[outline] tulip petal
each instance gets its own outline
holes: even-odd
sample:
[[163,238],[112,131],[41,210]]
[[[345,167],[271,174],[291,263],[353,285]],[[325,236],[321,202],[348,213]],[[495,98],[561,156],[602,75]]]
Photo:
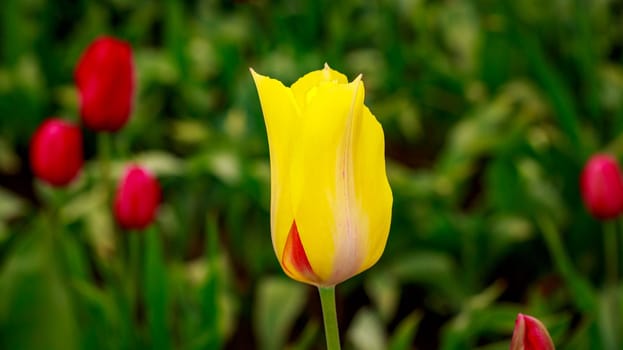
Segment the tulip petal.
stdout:
[[516,320],[510,347],[511,350],[554,350],[555,347],[547,329],[541,321],[531,316],[526,315],[519,313]]
[[367,240],[360,224],[361,211],[356,202],[354,178],[353,144],[363,110],[364,88],[359,78],[349,84],[338,84],[334,82],[322,83],[308,92],[309,103],[303,114],[302,122],[293,150],[291,180],[294,215],[296,219],[301,240],[314,271],[326,286],[336,284],[353,275],[359,270],[367,252],[362,249]]
[[292,129],[300,114],[291,91],[277,80],[258,74],[251,69],[260,100],[268,136],[270,157],[271,181],[271,231],[273,246],[277,257],[282,257],[283,253],[293,220],[289,181],[289,165],[291,158]]
[[341,73],[332,69],[325,63],[324,69],[311,72],[298,79],[291,87],[291,89],[295,97],[298,106],[303,110],[307,104],[308,96],[308,92],[314,87],[323,82],[334,82],[342,84],[348,83],[347,77]]
[[361,121],[358,132],[354,132],[355,138],[353,147],[354,151],[354,173],[356,204],[365,215],[361,215],[359,219],[363,221],[360,229],[368,231],[362,236],[367,237],[367,242],[363,242],[367,253],[358,273],[367,269],[376,263],[382,254],[388,238],[391,219],[392,203],[393,199],[386,173],[384,149],[384,137],[382,127],[368,108],[364,106]]
[[284,270],[290,277],[301,282],[312,284],[318,283],[318,278],[312,268],[306,255],[303,245],[302,245],[297,227],[296,222],[293,222],[287,239],[281,260],[281,263]]

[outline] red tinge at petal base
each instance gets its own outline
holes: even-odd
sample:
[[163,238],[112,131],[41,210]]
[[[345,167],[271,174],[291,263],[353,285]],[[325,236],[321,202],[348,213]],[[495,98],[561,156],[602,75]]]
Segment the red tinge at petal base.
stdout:
[[300,239],[298,229],[295,221],[293,221],[285,246],[282,259],[282,264],[285,270],[294,278],[301,281],[314,284],[318,282],[319,278],[314,272],[310,264]]

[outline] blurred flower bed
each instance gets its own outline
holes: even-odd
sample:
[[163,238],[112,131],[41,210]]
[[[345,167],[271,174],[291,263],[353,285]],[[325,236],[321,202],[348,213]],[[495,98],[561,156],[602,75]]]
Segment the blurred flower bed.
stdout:
[[[388,177],[394,197],[391,229],[384,255],[371,270],[338,286],[336,305],[345,349],[508,349],[517,313],[535,315],[546,325],[557,347],[567,349],[618,349],[622,343],[623,320],[620,283],[606,276],[622,272],[623,224],[596,221],[583,206],[579,177],[588,158],[597,152],[623,156],[623,21],[623,5],[616,1],[429,1],[417,0],[339,1],[87,1],[3,0],[0,11],[0,349],[320,349],[324,347],[319,301],[313,288],[287,279],[275,258],[270,237],[270,198],[268,145],[260,105],[249,67],[289,84],[306,72],[321,69],[326,62],[352,79],[362,72],[366,86],[366,102],[384,128]],[[66,190],[56,191],[34,177],[29,162],[29,141],[42,120],[54,116],[78,123],[80,110],[73,72],[86,46],[104,34],[128,41],[133,50],[137,89],[130,121],[110,139],[109,174],[116,184],[129,164],[141,164],[159,179],[162,200],[154,223],[144,232],[126,232],[114,222],[96,132],[83,129],[84,164],[79,176]],[[620,256],[607,255],[613,246]]]

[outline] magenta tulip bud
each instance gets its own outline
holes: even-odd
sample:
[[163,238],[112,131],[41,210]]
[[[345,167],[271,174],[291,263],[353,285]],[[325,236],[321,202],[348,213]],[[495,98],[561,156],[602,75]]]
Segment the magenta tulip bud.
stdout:
[[585,206],[594,217],[604,220],[616,218],[623,212],[623,178],[618,164],[615,158],[609,155],[603,154],[596,154],[589,159],[584,168],[581,175],[580,184],[581,192]]
[[554,350],[555,348],[551,338],[545,326],[536,318],[519,313],[517,317],[511,343],[510,350]]
[[82,120],[85,126],[95,131],[103,131],[114,132],[123,127],[129,119],[131,112],[135,87],[134,66],[131,46],[127,43],[111,37],[99,37],[86,50],[78,62],[75,72],[75,80],[79,91],[80,103],[80,112]]
[[121,180],[117,189],[114,201],[114,215],[117,222],[123,229],[144,229],[154,220],[160,200],[161,192],[159,184],[156,178],[146,170],[138,166],[130,166]]
[[30,145],[30,163],[35,176],[53,186],[59,187],[67,185],[74,179],[81,169],[83,162],[82,135],[80,128],[72,123],[56,118],[51,118],[44,121],[36,130],[32,137]]

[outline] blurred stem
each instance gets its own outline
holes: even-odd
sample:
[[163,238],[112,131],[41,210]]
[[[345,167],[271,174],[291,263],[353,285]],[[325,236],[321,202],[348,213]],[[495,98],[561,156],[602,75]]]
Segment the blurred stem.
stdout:
[[617,232],[615,223],[611,221],[607,221],[603,223],[604,235],[604,248],[605,260],[606,282],[615,288],[618,284],[618,257]]
[[101,181],[105,190],[106,202],[108,204],[112,195],[111,172],[110,166],[111,160],[111,153],[112,145],[111,134],[105,132],[101,132],[97,134],[98,152],[98,160],[100,168]]
[[[38,193],[43,199],[44,207],[42,213],[43,224],[42,229],[42,235],[41,239],[48,252],[57,258],[57,244],[63,237],[64,228],[61,218],[61,209],[65,202],[66,192],[64,188],[58,188],[38,181],[37,186]],[[66,257],[62,255],[62,259],[66,259]]]
[[552,257],[557,268],[566,280],[572,272],[572,269],[568,257],[567,257],[556,226],[549,220],[541,216],[538,221],[549,251],[551,256]]
[[57,237],[61,236],[63,230],[61,216],[61,211],[62,207],[65,202],[65,190],[62,188],[56,188],[50,187],[49,197],[47,203],[49,213],[50,225],[50,235],[48,235],[52,240],[53,245]]
[[143,261],[142,266],[144,274],[139,280],[144,282],[141,295],[143,299],[150,341],[152,350],[167,350],[171,348],[170,330],[168,326],[168,317],[169,301],[168,296],[167,275],[162,249],[160,232],[156,230],[155,225],[151,225],[143,231]]
[[[617,220],[619,225],[618,229],[619,232],[623,232],[623,218]],[[620,242],[621,245],[618,247],[622,249],[619,251],[623,252],[623,239],[621,239]],[[616,227],[613,222],[613,231],[615,231],[615,236],[618,236],[617,232]],[[617,260],[617,268],[619,268],[620,260]]]
[[327,343],[327,350],[340,350],[340,343],[339,336],[335,300],[335,286],[331,286],[329,287],[318,287],[320,296],[323,316],[324,321],[325,335]]
[[475,286],[477,285],[476,281],[477,277],[477,248],[473,231],[469,230],[462,230],[461,234],[462,240],[461,249],[464,274],[464,282],[467,286],[469,291],[473,291]]
[[130,291],[132,319],[135,320],[135,316],[137,313],[140,293],[139,293],[141,265],[141,261],[140,257],[141,251],[141,236],[145,233],[140,231],[131,231],[126,233],[129,237],[129,247],[128,268],[130,275]]
[[593,315],[597,306],[594,293],[590,285],[587,281],[576,274],[568,257],[563,246],[558,229],[552,220],[546,216],[542,215],[537,218],[537,222],[543,235],[549,252],[559,272],[570,290],[575,304],[578,309],[588,315]]
[[609,348],[616,349],[620,348],[620,330],[621,318],[620,307],[619,280],[618,276],[619,266],[618,242],[616,221],[612,220],[603,222],[604,236],[604,243],[606,271],[606,283],[605,294],[610,306],[607,311],[611,325],[611,340],[613,344],[610,344]]
[[219,278],[218,271],[218,259],[219,251],[218,247],[219,243],[218,235],[217,216],[215,212],[210,212],[207,217],[206,222],[206,260],[209,273],[203,292],[205,300],[204,302],[206,311],[205,313],[207,324],[212,333],[207,348],[214,349],[221,349],[219,321],[218,302],[218,282]]

